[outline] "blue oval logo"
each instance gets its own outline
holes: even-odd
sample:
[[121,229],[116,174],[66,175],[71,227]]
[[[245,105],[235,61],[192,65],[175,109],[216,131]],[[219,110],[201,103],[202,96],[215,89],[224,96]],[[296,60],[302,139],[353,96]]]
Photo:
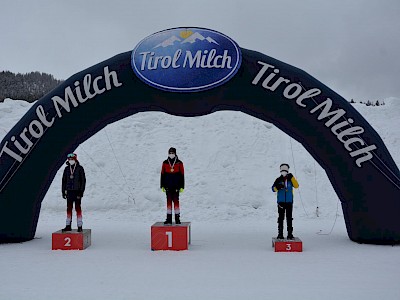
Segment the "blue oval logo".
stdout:
[[230,38],[218,32],[209,29],[199,28],[175,28],[162,31],[154,34],[144,39],[136,46],[132,52],[131,61],[132,68],[135,74],[146,83],[152,86],[163,90],[177,92],[194,92],[206,90],[223,84],[232,78],[236,73],[240,67],[242,58],[239,46]]

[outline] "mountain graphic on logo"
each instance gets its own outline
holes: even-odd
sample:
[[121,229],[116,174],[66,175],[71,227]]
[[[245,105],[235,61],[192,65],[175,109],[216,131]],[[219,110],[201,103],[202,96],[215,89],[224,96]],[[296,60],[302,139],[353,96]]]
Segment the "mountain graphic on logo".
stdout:
[[173,46],[176,42],[180,42],[180,44],[183,44],[188,43],[193,44],[199,41],[206,41],[214,44],[219,45],[215,40],[210,37],[205,37],[199,33],[195,32],[185,39],[181,39],[174,35],[155,46],[153,49],[161,47],[165,48],[166,47]]
[[219,45],[215,40],[210,37],[205,38],[204,36],[197,32],[195,33],[194,33],[187,38],[181,42],[181,44],[188,43],[194,44],[197,40],[204,41],[202,40],[206,40],[210,43],[213,43]]
[[171,36],[171,37],[160,43],[154,47],[153,48],[153,49],[161,47],[165,48],[166,47],[174,45],[175,42],[177,41],[181,41],[181,39],[175,36]]

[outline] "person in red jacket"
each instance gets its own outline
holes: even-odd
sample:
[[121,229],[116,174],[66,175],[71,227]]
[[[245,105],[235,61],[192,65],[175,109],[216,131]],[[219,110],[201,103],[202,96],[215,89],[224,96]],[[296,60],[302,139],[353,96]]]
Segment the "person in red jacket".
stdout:
[[67,200],[67,210],[66,227],[61,231],[71,231],[72,215],[73,204],[75,203],[75,208],[77,216],[77,220],[78,232],[82,232],[82,218],[81,201],[83,194],[85,190],[86,180],[84,169],[80,164],[75,153],[71,153],[67,155],[67,159],[66,166],[63,173],[62,182],[62,192],[63,198]]
[[184,166],[182,161],[178,159],[175,148],[171,147],[168,152],[168,158],[163,162],[161,170],[160,188],[166,193],[167,201],[167,216],[166,220],[163,224],[172,224],[172,204],[174,205],[175,219],[175,224],[181,224],[180,218],[179,195],[181,193],[184,191]]

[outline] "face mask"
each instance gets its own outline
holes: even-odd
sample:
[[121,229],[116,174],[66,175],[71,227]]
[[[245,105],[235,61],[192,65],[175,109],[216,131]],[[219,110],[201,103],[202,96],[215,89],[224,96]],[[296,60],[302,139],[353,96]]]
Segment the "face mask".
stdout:
[[168,155],[170,159],[174,159],[175,158],[175,154],[170,154]]
[[75,163],[75,160],[69,160],[69,164],[72,165],[76,164]]
[[288,173],[287,171],[281,171],[281,173],[280,171],[281,175],[285,177]]

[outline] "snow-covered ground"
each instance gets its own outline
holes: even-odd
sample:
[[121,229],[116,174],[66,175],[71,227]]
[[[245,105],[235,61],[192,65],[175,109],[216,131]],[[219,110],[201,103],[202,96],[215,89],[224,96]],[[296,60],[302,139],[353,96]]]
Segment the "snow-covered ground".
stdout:
[[[348,239],[340,206],[336,195],[324,171],[300,144],[283,133],[273,125],[238,112],[220,112],[196,118],[183,118],[155,112],[148,112],[131,116],[108,126],[81,145],[76,151],[87,175],[87,187],[83,201],[84,228],[92,228],[92,245],[84,251],[51,251],[51,233],[65,226],[65,201],[61,197],[60,190],[62,166],[44,199],[35,239],[26,243],[0,245],[0,299],[158,299],[162,298],[187,299],[400,299],[400,254],[398,246],[359,245]],[[162,162],[171,146],[176,147],[178,156],[185,164],[186,189],[181,196],[182,221],[192,221],[192,243],[188,251],[174,252],[150,251],[150,225],[165,218],[165,197],[159,188],[159,175]],[[304,251],[300,253],[274,253],[270,239],[277,234],[275,194],[269,189],[279,172],[279,164],[287,161],[300,184],[300,189],[295,192],[294,233],[303,240]],[[400,165],[400,141],[398,116],[400,112],[400,98],[385,99],[385,106],[369,107],[362,104],[354,104],[381,136],[397,164]],[[28,102],[6,99],[0,106],[0,140],[30,107]]]

